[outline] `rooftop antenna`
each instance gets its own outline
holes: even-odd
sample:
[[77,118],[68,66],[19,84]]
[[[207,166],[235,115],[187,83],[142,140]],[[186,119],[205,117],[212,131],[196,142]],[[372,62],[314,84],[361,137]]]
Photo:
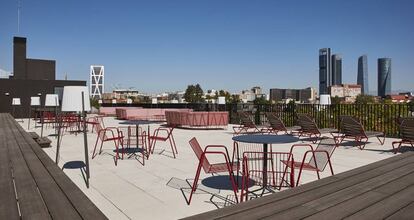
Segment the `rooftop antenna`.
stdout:
[[17,32],[19,35],[20,31],[20,16],[21,4],[21,0],[17,0]]

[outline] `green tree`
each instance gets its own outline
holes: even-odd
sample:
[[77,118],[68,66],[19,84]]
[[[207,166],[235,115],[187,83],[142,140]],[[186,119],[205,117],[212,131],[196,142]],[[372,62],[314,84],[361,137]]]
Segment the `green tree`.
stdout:
[[341,103],[341,99],[337,96],[331,98],[331,103],[332,105],[336,105]]
[[239,95],[231,95],[231,99],[228,101],[231,103],[236,104],[241,102]]
[[91,106],[97,109],[101,108],[100,107],[100,105],[98,99],[94,98],[90,98],[90,102]]
[[218,97],[219,96],[225,97],[226,101],[226,103],[231,103],[232,101],[232,96],[229,92],[224,90],[220,90],[218,93]]
[[369,95],[365,95],[361,94],[362,95],[358,95],[356,98],[355,104],[364,104],[375,103],[375,101],[374,97]]
[[266,98],[262,96],[260,97],[256,97],[256,98],[253,102],[255,103],[253,104],[260,105],[270,104],[271,103],[267,100],[266,99]]
[[184,97],[185,101],[189,103],[197,103],[204,102],[203,95],[204,94],[202,89],[200,85],[198,84],[194,85],[196,86],[192,85],[188,85],[188,86],[183,97]]

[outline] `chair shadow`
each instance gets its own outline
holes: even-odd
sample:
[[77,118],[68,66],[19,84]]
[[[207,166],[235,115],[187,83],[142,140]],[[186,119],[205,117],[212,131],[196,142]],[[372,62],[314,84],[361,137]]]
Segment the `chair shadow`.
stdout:
[[[413,152],[414,152],[414,147],[408,146],[401,146],[401,147],[398,152],[400,153]],[[394,153],[394,149],[384,150],[368,149],[364,148],[366,149],[363,150],[376,152],[387,153]]]
[[[361,144],[360,142],[352,140],[343,140],[343,142],[339,143],[339,145],[337,146],[344,147],[345,149],[349,149],[351,148],[360,146]],[[365,144],[369,144],[372,142],[368,142]]]
[[223,130],[227,128],[221,127],[176,127],[177,129],[188,130],[206,131],[213,130]]
[[[226,195],[220,195],[220,190],[228,190],[226,189],[232,190],[228,175],[223,176],[218,176],[208,177],[200,181],[201,182],[198,186],[196,192],[194,192],[194,195],[199,194],[211,194],[209,201],[204,202],[212,204],[217,208],[223,208],[223,207],[235,204],[234,194]],[[174,177],[172,177],[167,183],[166,185],[172,188],[179,190],[182,194],[188,205],[188,197],[191,191],[193,179],[185,179],[185,180]],[[208,185],[202,182],[206,179]],[[214,201],[215,198],[219,201]],[[210,179],[214,177],[216,179]],[[241,178],[239,182],[241,184]]]
[[84,161],[68,161],[70,162],[66,162],[62,167],[62,172],[65,169],[79,169],[81,171],[82,177],[86,185],[88,185],[88,181],[86,175],[86,163],[85,165]]
[[[170,158],[175,159],[173,155],[173,152],[169,150],[166,149],[168,148],[165,148],[161,149],[157,149],[153,151],[154,152],[150,154],[155,154],[164,156]],[[176,156],[177,158],[177,153]]]

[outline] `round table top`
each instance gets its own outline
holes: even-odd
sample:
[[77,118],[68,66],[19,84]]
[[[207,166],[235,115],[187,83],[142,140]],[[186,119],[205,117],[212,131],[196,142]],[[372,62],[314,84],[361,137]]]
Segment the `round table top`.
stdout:
[[299,138],[295,137],[291,135],[281,135],[261,134],[252,134],[250,135],[243,135],[235,136],[231,139],[238,142],[253,143],[272,144],[274,144],[293,143],[299,141]]

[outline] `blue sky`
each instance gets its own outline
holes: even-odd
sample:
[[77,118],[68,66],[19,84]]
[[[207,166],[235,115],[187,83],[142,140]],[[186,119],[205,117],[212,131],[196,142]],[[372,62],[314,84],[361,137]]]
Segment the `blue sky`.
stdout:
[[[185,0],[112,1],[92,0],[84,1],[78,0],[64,1],[40,0],[34,1],[22,0],[20,35],[28,38],[28,57],[57,60],[57,77],[62,79],[66,73],[69,79],[88,80],[90,64],[105,64],[106,90],[110,90],[114,84],[125,88],[132,87],[145,92],[156,92],[182,90],[189,84],[200,83],[203,89],[225,89],[235,92],[258,85],[267,90],[273,87],[287,87],[300,88],[310,86],[318,88],[318,48],[331,47],[334,53],[340,53],[343,57],[343,83],[356,83],[357,59],[362,54],[368,54],[370,90],[376,90],[377,76],[377,57],[392,57],[392,90],[414,90],[413,68],[414,58],[414,1],[408,0],[321,0],[285,1],[271,0],[267,1]],[[12,71],[12,37],[17,34],[17,0],[0,0],[0,68]]]

